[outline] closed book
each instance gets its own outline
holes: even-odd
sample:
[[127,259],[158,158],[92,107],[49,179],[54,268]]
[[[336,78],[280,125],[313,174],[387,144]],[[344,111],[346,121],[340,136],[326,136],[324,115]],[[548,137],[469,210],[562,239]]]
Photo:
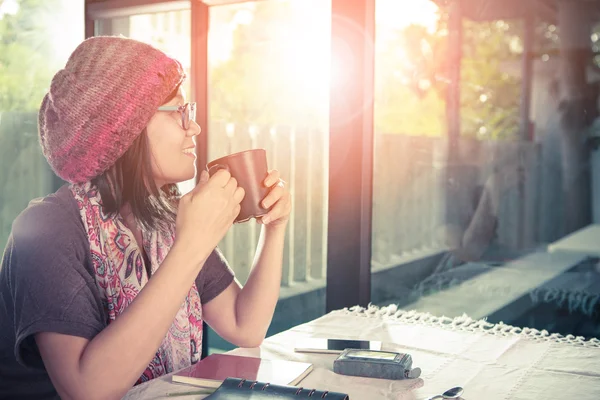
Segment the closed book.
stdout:
[[226,354],[212,354],[195,364],[177,372],[172,377],[171,381],[209,388],[218,388],[225,379],[229,377],[257,381],[261,381],[285,385],[295,385],[310,373],[313,367],[310,363],[282,360],[271,360],[260,358],[239,356]]
[[250,399],[255,400],[300,399],[305,398],[335,400],[349,400],[349,396],[343,393],[324,391],[286,385],[280,385],[264,382],[233,378],[227,378],[214,393],[204,399],[207,400],[241,400]]

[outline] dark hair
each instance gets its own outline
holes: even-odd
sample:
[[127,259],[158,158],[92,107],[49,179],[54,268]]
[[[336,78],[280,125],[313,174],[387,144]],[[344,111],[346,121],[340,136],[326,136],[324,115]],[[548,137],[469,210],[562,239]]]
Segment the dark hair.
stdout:
[[[170,225],[175,223],[176,215],[176,207],[173,201],[173,196],[177,196],[179,192],[175,184],[167,184],[162,187],[158,188],[153,177],[152,170],[151,155],[145,127],[140,135],[135,139],[124,155],[120,157],[114,165],[105,172],[91,181],[99,190],[102,201],[103,211],[108,214],[118,214],[125,204],[129,204],[135,219],[144,230],[150,230],[165,229]],[[168,96],[164,103],[168,102],[176,96],[178,87]]]

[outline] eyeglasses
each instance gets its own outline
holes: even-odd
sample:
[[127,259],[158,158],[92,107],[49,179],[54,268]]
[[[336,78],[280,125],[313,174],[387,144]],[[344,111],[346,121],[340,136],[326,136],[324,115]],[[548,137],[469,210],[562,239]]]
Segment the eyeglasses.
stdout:
[[181,124],[184,130],[189,130],[192,121],[195,121],[196,115],[196,102],[190,102],[192,103],[187,103],[181,106],[162,106],[158,107],[158,111],[167,111],[171,112],[176,111],[180,113],[181,117]]

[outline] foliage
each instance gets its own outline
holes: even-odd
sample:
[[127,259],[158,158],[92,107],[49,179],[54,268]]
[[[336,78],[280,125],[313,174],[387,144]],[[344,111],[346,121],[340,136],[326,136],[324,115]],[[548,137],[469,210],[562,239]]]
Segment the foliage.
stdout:
[[[327,88],[306,90],[306,82],[299,79],[285,59],[290,47],[296,44],[285,41],[300,27],[289,2],[257,2],[251,23],[236,28],[231,58],[214,69],[211,75],[211,118],[244,123],[271,124],[323,121],[327,116],[327,104],[319,100],[327,97]],[[401,30],[377,28],[375,72],[375,131],[379,132],[421,135],[443,135],[446,131],[446,116],[445,103],[448,80],[447,15],[445,9],[440,9],[439,23],[436,32],[428,32],[425,27],[413,25]],[[495,22],[478,23],[465,21],[463,25],[463,54],[461,78],[461,98],[462,134],[490,138],[505,138],[517,134],[519,116],[520,80],[519,76],[521,27],[519,23]],[[322,41],[312,43],[316,55],[321,53]],[[506,72],[517,65],[517,74]]]
[[[322,79],[323,70],[305,60],[312,60],[315,64],[324,62],[313,55],[314,49],[307,48],[297,34],[307,28],[300,24],[296,9],[290,2],[255,2],[252,23],[238,25],[234,33],[233,51],[230,58],[211,70],[210,115],[212,119],[238,123],[271,125],[282,124],[290,125],[309,122],[316,126],[323,126],[327,104],[323,102],[329,87],[315,86],[310,80]],[[317,51],[328,50],[326,37],[328,33],[321,24],[311,29],[321,35]]]
[[37,110],[49,83],[53,75],[59,67],[58,62],[53,54],[54,46],[52,42],[53,38],[45,27],[56,25],[56,16],[61,14],[63,6],[62,0],[17,0],[18,7],[17,14],[4,14],[0,20],[0,111],[32,111]]

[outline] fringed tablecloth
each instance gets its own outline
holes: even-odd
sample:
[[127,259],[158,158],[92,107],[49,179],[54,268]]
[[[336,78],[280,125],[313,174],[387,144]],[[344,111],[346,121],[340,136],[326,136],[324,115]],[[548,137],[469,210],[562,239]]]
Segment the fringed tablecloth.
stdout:
[[[232,354],[312,362],[316,368],[298,385],[305,387],[348,393],[351,400],[402,399],[425,399],[455,386],[462,386],[465,390],[462,398],[466,400],[520,400],[553,399],[600,400],[600,341],[596,339],[587,341],[579,337],[559,335],[527,328],[519,328],[503,324],[492,324],[482,320],[474,320],[465,315],[456,318],[436,317],[430,314],[401,310],[392,305],[384,308],[370,306],[366,309],[361,307],[339,310],[266,339],[260,348],[232,350]],[[306,337],[339,338],[379,340],[383,342],[383,349],[409,353],[413,356],[413,366],[423,369],[420,379],[395,381],[344,376],[333,373],[332,366],[335,355],[302,354],[293,352],[295,340]],[[171,377],[167,376],[132,388],[125,399],[163,399],[168,392],[189,391],[194,387],[169,383]],[[188,396],[180,399],[201,399],[206,396]]]

